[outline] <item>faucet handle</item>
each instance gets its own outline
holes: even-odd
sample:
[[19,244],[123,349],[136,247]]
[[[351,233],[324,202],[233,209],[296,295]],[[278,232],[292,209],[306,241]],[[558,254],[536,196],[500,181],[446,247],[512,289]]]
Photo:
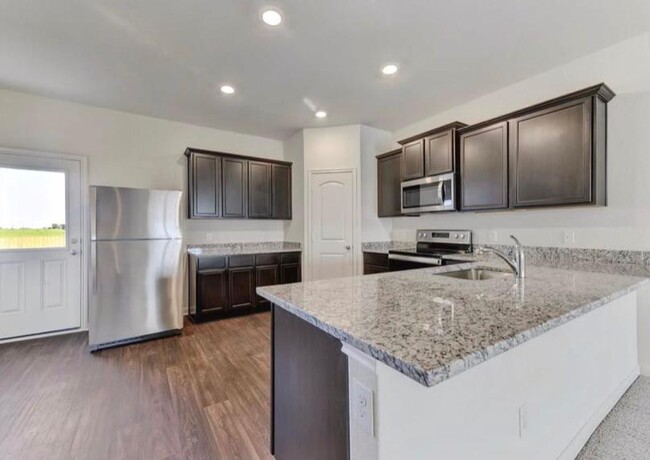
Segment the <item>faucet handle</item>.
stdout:
[[510,235],[510,237],[514,242],[518,249],[519,249],[523,246],[520,242],[514,235]]

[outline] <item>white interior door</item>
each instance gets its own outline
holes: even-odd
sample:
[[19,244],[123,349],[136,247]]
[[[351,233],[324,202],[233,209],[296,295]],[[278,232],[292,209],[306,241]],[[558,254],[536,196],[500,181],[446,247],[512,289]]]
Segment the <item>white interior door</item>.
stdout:
[[81,161],[18,154],[0,153],[0,340],[81,327],[81,239],[82,217],[81,188]]
[[313,172],[310,179],[310,192],[311,270],[311,279],[316,280],[355,275],[353,245],[354,223],[354,177],[352,171],[345,172]]

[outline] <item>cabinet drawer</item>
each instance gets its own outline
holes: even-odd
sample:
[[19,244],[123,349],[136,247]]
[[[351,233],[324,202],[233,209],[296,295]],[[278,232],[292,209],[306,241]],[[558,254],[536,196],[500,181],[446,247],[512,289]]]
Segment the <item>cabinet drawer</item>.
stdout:
[[386,254],[368,252],[364,252],[363,257],[364,265],[371,265],[383,267],[388,267],[388,255]]
[[229,257],[229,267],[233,268],[238,267],[252,267],[254,264],[254,255],[236,255]]
[[281,259],[282,263],[298,263],[300,262],[301,254],[300,252],[293,252],[291,253],[282,253],[281,255]]
[[203,256],[198,258],[198,270],[226,269],[226,263],[226,257],[222,256]]
[[277,264],[281,261],[280,260],[279,254],[259,254],[255,256],[256,264],[256,265],[260,266],[261,265],[272,265]]

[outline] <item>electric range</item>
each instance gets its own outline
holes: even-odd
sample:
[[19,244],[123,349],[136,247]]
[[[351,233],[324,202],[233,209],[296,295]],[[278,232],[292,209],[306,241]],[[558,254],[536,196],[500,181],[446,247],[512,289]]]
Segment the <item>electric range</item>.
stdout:
[[388,255],[389,259],[389,271],[396,271],[461,263],[462,261],[454,260],[453,255],[472,253],[472,232],[469,230],[417,230],[416,235],[417,248],[410,250],[390,250]]

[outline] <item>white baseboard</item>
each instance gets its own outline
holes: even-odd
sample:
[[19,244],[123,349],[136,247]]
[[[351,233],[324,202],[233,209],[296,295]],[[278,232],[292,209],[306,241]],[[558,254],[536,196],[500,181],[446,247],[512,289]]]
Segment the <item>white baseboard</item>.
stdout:
[[640,373],[641,375],[650,377],[650,364],[640,364]]
[[640,368],[637,366],[617,387],[591,416],[587,422],[580,430],[558,458],[558,460],[574,460],[596,429],[640,374]]
[[85,332],[89,329],[85,328],[75,328],[61,331],[23,336],[0,340],[0,345],[5,344],[16,342],[38,339],[57,336],[61,335],[72,334],[83,332]]

